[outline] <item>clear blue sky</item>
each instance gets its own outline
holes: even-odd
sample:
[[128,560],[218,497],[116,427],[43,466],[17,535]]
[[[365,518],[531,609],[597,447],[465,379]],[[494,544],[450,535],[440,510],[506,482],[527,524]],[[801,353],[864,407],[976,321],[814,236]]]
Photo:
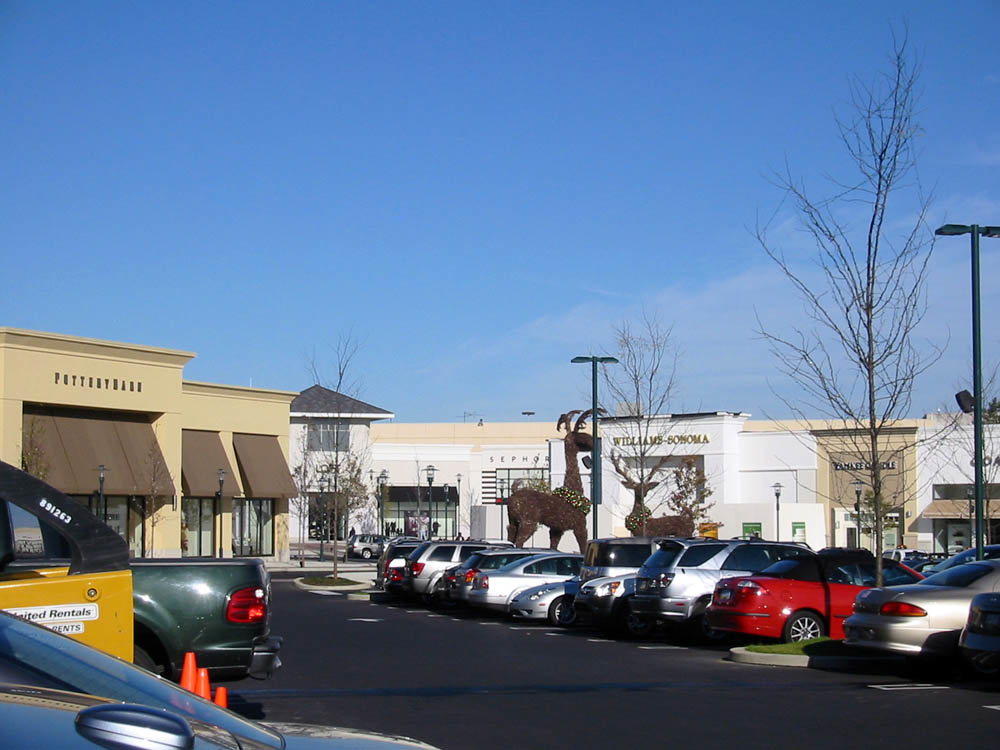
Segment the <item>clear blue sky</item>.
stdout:
[[[546,420],[589,401],[589,370],[568,360],[612,346],[612,326],[645,307],[673,326],[681,354],[676,410],[744,410],[759,417],[788,415],[771,390],[788,392],[754,326],[754,310],[776,326],[800,316],[801,307],[749,233],[757,215],[771,215],[780,200],[767,175],[785,163],[816,186],[824,174],[849,174],[832,115],[847,102],[849,79],[885,69],[893,29],[908,23],[911,47],[923,58],[920,176],[937,194],[930,222],[1000,224],[1000,56],[987,33],[1000,22],[997,0],[809,3],[549,2],[5,2],[0,2],[0,241],[6,269],[0,325],[195,351],[188,379],[298,391],[311,384],[310,361],[332,378],[333,345],[349,331],[362,345],[353,365],[362,397],[408,421],[454,421],[471,412],[491,421],[517,420],[525,409]],[[970,380],[969,238],[939,241],[932,266],[924,337],[948,346],[943,359],[917,383],[913,415],[952,405],[951,395]],[[1000,360],[997,320],[1000,241],[983,240],[984,358]]]

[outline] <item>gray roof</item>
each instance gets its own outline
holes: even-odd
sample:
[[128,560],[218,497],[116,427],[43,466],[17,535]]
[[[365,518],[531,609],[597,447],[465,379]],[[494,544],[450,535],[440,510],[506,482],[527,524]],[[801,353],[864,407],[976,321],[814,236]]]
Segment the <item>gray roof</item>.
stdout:
[[304,414],[334,414],[348,416],[352,415],[363,416],[376,419],[393,418],[394,414],[390,412],[316,384],[306,389],[293,399],[290,405],[290,412]]

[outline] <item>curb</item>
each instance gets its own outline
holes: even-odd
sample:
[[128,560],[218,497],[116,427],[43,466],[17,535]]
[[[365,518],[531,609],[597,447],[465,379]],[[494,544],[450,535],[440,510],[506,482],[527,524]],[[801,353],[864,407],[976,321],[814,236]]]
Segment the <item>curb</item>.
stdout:
[[735,663],[770,666],[797,667],[824,669],[830,669],[861,668],[903,662],[904,658],[896,655],[876,656],[818,656],[812,657],[804,655],[764,653],[749,651],[743,646],[730,649],[728,658]]
[[326,590],[331,591],[354,592],[370,589],[371,584],[358,582],[350,585],[315,585],[305,583],[302,577],[293,579],[292,583],[298,588],[304,590]]
[[729,658],[736,663],[773,666],[810,667],[810,657],[803,655],[763,653],[750,651],[743,647],[736,647],[729,650]]

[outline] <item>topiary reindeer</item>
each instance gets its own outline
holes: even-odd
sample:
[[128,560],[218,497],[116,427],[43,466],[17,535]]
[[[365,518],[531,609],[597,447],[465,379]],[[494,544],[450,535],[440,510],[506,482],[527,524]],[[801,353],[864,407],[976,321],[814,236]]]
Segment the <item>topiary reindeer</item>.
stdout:
[[644,502],[646,495],[663,481],[655,476],[663,470],[671,456],[662,456],[646,474],[646,480],[635,479],[620,455],[613,453],[611,457],[612,463],[625,488],[633,492],[634,501],[631,511],[626,518],[626,526],[633,536],[691,536],[694,532],[694,525],[691,520],[682,516],[662,516],[653,518]]
[[[578,453],[591,451],[593,443],[592,434],[581,431],[592,410],[582,411],[576,410],[562,414],[557,421],[557,431],[565,427],[567,434],[563,440],[566,469],[563,485],[552,492],[544,492],[535,489],[516,487],[507,501],[509,522],[507,528],[508,539],[520,548],[530,538],[540,524],[549,527],[550,547],[555,550],[566,530],[572,531],[578,543],[581,553],[585,551],[587,540],[586,516],[591,504],[583,497],[583,486],[577,458]],[[572,420],[576,414],[580,415],[573,425]]]

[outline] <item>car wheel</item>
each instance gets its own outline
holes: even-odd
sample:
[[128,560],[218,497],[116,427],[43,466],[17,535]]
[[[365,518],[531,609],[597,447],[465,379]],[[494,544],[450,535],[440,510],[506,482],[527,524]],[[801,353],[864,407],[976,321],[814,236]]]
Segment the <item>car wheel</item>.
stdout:
[[576,620],[576,612],[571,599],[566,596],[560,596],[551,603],[547,615],[548,621],[553,625],[563,627],[568,627],[573,625]]
[[655,622],[650,618],[630,612],[628,612],[624,619],[624,631],[629,637],[640,638],[644,638],[649,636],[655,628]]
[[370,560],[372,557],[372,551],[366,548],[361,551],[361,557],[366,560]]
[[796,612],[786,622],[784,630],[784,642],[798,642],[822,637],[825,633],[824,624],[818,615],[811,612]]

